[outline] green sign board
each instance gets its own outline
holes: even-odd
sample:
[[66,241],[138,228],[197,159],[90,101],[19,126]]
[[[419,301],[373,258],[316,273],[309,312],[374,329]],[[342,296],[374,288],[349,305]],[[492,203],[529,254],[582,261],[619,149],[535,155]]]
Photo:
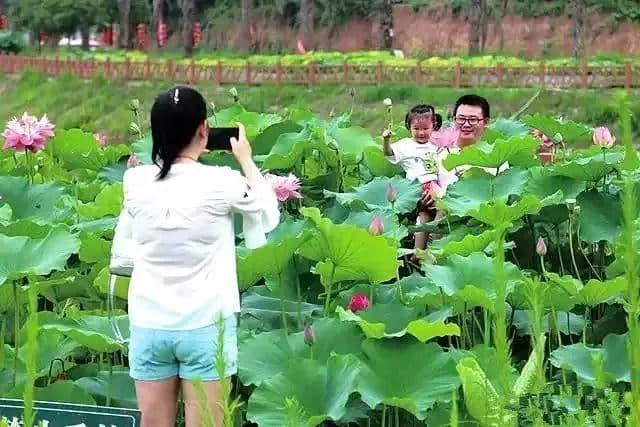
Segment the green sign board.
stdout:
[[[35,402],[36,424],[45,427],[140,427],[140,414],[139,410],[62,403],[52,402]],[[21,427],[24,404],[23,400],[5,399],[0,399],[0,419],[4,419],[10,427]]]

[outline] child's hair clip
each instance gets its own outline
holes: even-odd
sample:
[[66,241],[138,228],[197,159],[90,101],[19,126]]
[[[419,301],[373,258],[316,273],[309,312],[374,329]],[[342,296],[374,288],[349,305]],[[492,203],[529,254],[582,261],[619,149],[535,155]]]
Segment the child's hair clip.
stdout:
[[179,90],[180,89],[176,88],[174,93],[173,100],[175,104],[178,104],[179,100]]

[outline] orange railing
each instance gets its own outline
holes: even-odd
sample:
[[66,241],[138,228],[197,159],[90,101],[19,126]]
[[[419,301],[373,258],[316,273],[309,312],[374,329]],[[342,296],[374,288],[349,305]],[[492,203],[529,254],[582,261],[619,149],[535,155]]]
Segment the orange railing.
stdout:
[[451,67],[400,66],[381,63],[373,65],[351,64],[347,62],[337,65],[316,64],[312,62],[306,65],[258,65],[247,61],[244,65],[229,64],[221,62],[211,65],[205,65],[182,61],[97,61],[89,59],[63,59],[34,56],[0,55],[0,72],[17,73],[31,69],[50,75],[69,73],[82,78],[90,78],[100,75],[110,79],[179,81],[194,84],[201,82],[212,82],[216,84],[295,84],[299,85],[338,84],[352,85],[411,84],[438,87],[537,87],[560,88],[631,88],[640,87],[640,67],[630,62],[622,65],[602,66],[591,66],[586,63],[576,66],[548,66],[541,62],[539,66],[511,67],[500,65],[493,67],[481,67],[458,65]]

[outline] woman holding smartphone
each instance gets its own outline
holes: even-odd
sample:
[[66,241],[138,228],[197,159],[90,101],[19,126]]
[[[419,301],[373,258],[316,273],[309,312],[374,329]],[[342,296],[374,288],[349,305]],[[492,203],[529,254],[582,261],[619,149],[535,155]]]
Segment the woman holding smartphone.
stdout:
[[231,139],[231,149],[244,174],[227,167],[213,167],[200,164],[198,158],[207,151],[208,131],[205,100],[195,89],[180,86],[158,96],[151,111],[154,165],[139,166],[128,170],[124,177],[124,207],[117,224],[112,253],[112,271],[128,261],[133,264],[128,300],[131,333],[129,353],[130,375],[134,378],[143,427],[174,427],[179,389],[184,391],[186,427],[199,427],[201,423],[193,380],[201,380],[217,425],[221,425],[219,374],[215,365],[217,348],[223,346],[226,362],[225,376],[233,375],[237,368],[236,315],[240,308],[236,274],[234,213],[243,215],[243,234],[247,248],[255,248],[266,243],[265,233],[276,227],[279,221],[278,203],[274,192],[266,182],[252,159],[252,152],[243,126],[239,124],[239,137]]

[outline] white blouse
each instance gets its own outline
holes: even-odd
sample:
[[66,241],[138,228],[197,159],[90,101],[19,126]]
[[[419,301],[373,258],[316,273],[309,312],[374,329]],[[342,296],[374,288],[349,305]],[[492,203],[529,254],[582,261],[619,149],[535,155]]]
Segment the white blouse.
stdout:
[[265,234],[278,225],[280,215],[276,195],[260,174],[256,182],[250,182],[238,172],[226,167],[214,167],[196,163],[178,163],[173,165],[168,176],[162,180],[156,179],[159,168],[153,165],[140,166],[128,170],[123,178],[124,206],[117,225],[112,252],[112,260],[124,251],[128,252],[133,265],[128,298],[130,323],[139,327],[170,330],[189,330],[212,325],[220,316],[227,317],[240,310],[235,253],[234,213],[242,214],[245,243],[250,249],[266,244]]

